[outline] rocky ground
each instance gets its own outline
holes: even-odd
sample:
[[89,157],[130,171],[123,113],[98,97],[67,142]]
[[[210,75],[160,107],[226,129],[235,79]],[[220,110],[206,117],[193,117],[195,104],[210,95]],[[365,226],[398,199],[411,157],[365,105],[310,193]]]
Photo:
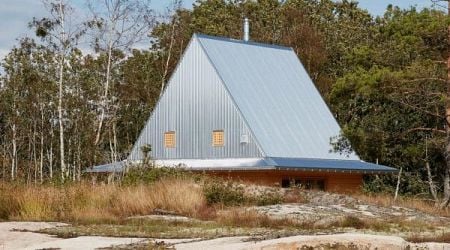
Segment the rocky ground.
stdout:
[[302,195],[305,195],[307,202],[303,203],[282,204],[265,206],[254,207],[250,208],[273,217],[282,218],[288,217],[302,221],[306,221],[315,223],[327,220],[332,221],[337,221],[342,218],[347,216],[351,216],[368,219],[393,220],[414,221],[445,225],[450,223],[450,218],[443,217],[429,214],[413,209],[397,206],[384,207],[371,204],[356,199],[350,196],[323,192],[303,192]]
[[306,236],[302,235],[269,240],[257,241],[250,241],[245,237],[232,237],[222,238],[205,241],[200,241],[176,244],[173,246],[177,249],[213,249],[217,250],[236,249],[261,249],[268,250],[277,249],[281,250],[288,249],[366,249],[377,249],[402,250],[407,249],[411,250],[416,249],[426,249],[435,250],[450,249],[450,245],[441,243],[422,243],[418,244],[410,243],[399,237],[393,236],[372,235],[366,234],[344,233],[346,234],[322,235]]
[[34,222],[4,222],[0,224],[0,248],[3,249],[150,249],[156,246],[162,248],[189,249],[267,249],[377,249],[427,249],[434,250],[450,249],[450,244],[440,243],[420,243],[418,244],[410,243],[399,237],[353,233],[348,233],[328,235],[303,235],[266,240],[256,240],[250,237],[226,237],[209,240],[193,239],[154,239],[132,238],[102,237],[97,237],[87,236],[65,239],[56,238],[48,235],[31,232],[27,230],[36,230],[44,228],[65,226],[64,224],[58,223]]
[[60,227],[68,225],[63,223],[41,222],[0,222],[0,249],[70,249],[92,249],[111,246],[112,245],[119,245],[135,243],[146,239],[134,238],[125,238],[103,237],[81,237],[66,239],[57,238],[49,235],[32,232],[33,231],[48,228]]
[[[71,238],[58,238],[41,232],[56,232],[60,229],[74,230],[78,227],[60,223],[30,222],[0,222],[0,249],[96,249],[100,248],[113,249],[138,249],[165,248],[188,249],[446,249],[450,249],[450,244],[444,243],[412,243],[407,241],[415,236],[428,237],[436,240],[438,235],[442,235],[440,242],[450,242],[450,218],[429,214],[412,209],[398,206],[383,207],[361,201],[350,196],[320,192],[305,192],[301,194],[304,198],[302,202],[264,206],[245,207],[239,209],[256,211],[273,219],[290,219],[310,226],[315,229],[307,232],[303,228],[294,234],[302,235],[284,234],[270,234],[270,230],[263,229],[263,234],[259,235],[257,229],[242,233],[243,228],[228,235],[241,235],[232,237],[226,237],[222,234],[215,237],[198,237],[201,233],[191,234],[179,234],[183,239],[159,239],[144,237],[140,234],[133,235],[128,233],[126,237],[99,237],[97,233],[89,231]],[[184,227],[185,231],[196,224],[200,230],[223,230],[195,219],[171,215],[164,215],[158,214],[129,218],[135,220],[143,220],[151,224],[155,221],[165,221],[176,228]],[[260,190],[256,187],[251,187],[251,192],[266,192],[269,190]],[[170,238],[176,238],[176,231]],[[114,229],[115,225],[109,225]]]

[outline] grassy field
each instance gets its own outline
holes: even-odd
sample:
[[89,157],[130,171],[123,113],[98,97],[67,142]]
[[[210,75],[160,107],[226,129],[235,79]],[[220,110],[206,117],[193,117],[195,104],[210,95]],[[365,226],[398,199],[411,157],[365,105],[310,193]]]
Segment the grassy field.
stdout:
[[[437,223],[427,223],[420,220],[406,220],[402,217],[380,218],[360,218],[356,216],[348,215],[326,224],[317,224],[285,217],[273,217],[255,210],[255,206],[288,203],[308,203],[309,198],[304,195],[304,191],[261,188],[266,191],[249,192],[244,185],[192,174],[159,170],[150,170],[150,172],[133,173],[120,182],[108,184],[84,182],[61,185],[52,184],[34,185],[27,185],[11,183],[0,183],[0,219],[6,221],[56,221],[69,223],[69,226],[43,230],[43,232],[63,237],[71,237],[87,235],[130,237],[171,238],[213,238],[226,236],[249,235],[259,238],[274,238],[302,234],[348,232],[356,231],[401,234],[414,242],[435,241],[450,242],[447,231],[440,233],[434,233],[443,228]],[[402,198],[394,202],[389,195],[370,195],[359,193],[349,196],[359,200],[382,207],[401,206],[439,216],[449,217],[448,211],[436,209],[433,204],[410,198]],[[161,213],[171,216],[186,216],[188,220],[165,220],[150,218],[144,216]],[[309,197],[314,197],[314,193],[310,193]]]

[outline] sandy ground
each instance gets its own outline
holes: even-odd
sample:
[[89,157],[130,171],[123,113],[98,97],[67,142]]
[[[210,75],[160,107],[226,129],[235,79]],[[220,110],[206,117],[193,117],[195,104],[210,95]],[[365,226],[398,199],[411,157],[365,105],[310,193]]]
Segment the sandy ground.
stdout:
[[21,232],[16,230],[37,230],[66,225],[62,223],[32,222],[2,222],[0,225],[0,250],[15,249],[46,249],[50,248],[71,249],[92,249],[117,245],[129,244],[139,242],[146,239],[132,238],[97,237],[82,237],[63,239],[43,234],[28,232]]
[[262,249],[267,250],[300,249],[304,249],[301,247],[312,247],[320,249],[327,247],[339,245],[349,247],[349,249],[385,249],[396,250],[411,249],[450,250],[450,244],[433,243],[413,244],[407,242],[401,238],[393,236],[371,235],[363,234],[347,233],[345,234],[306,236],[295,236],[263,241],[247,241],[247,237],[229,237],[210,240],[178,244],[175,244],[175,248],[180,250],[195,249],[213,249],[217,250],[236,249],[247,249],[251,250]]

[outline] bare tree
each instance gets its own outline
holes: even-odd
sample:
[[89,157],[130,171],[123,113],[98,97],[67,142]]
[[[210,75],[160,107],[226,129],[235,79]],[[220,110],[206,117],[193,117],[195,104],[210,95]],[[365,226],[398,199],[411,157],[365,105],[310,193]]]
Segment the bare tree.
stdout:
[[[149,0],[104,0],[100,1],[94,0],[89,0],[88,4],[93,20],[88,23],[88,26],[91,30],[92,45],[95,51],[106,54],[104,81],[102,84],[102,93],[99,108],[98,122],[96,128],[96,134],[94,144],[97,145],[100,143],[106,117],[115,113],[110,111],[111,96],[112,72],[119,61],[114,58],[113,54],[115,50],[121,50],[126,51],[144,39],[152,27],[154,20]],[[117,146],[117,141],[111,142],[110,138],[110,147],[112,152]],[[113,162],[117,154],[114,152],[110,154]],[[114,124],[112,133],[114,138],[116,133]],[[110,120],[114,123],[114,117]]]
[[425,165],[427,172],[428,182],[430,190],[430,192],[436,204],[439,202],[439,199],[438,199],[436,187],[433,181],[433,177],[431,171],[431,169],[428,157],[428,137],[426,137],[425,140]]
[[168,12],[166,16],[170,18],[174,18],[171,21],[171,25],[169,37],[170,37],[169,46],[167,53],[167,57],[164,65],[163,74],[161,79],[161,83],[160,96],[163,94],[165,87],[166,79],[169,71],[170,61],[172,56],[174,44],[175,42],[175,32],[176,34],[175,28],[177,24],[177,20],[174,19],[177,17],[176,12],[178,10],[181,8],[182,2],[181,0],[174,0],[172,7]]
[[57,104],[58,115],[60,154],[60,161],[61,179],[64,181],[67,176],[67,171],[65,159],[64,122],[64,98],[65,86],[64,73],[68,63],[66,59],[68,54],[73,46],[77,44],[80,38],[85,33],[80,21],[78,24],[73,20],[79,20],[79,18],[74,16],[74,10],[69,3],[69,0],[44,0],[43,2],[51,17],[39,19],[35,19],[30,23],[30,27],[34,27],[36,31],[36,35],[44,40],[48,45],[58,56],[56,57],[57,71],[56,79],[58,86],[58,106]]
[[400,167],[400,170],[397,177],[397,181],[395,193],[394,197],[394,201],[396,201],[398,197],[399,187],[400,189],[401,178],[403,167]]

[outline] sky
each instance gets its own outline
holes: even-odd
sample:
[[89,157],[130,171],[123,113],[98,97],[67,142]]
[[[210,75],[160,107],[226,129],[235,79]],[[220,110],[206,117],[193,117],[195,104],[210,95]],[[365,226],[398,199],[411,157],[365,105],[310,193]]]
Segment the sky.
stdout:
[[[3,58],[13,46],[17,44],[18,39],[27,35],[33,35],[27,27],[28,23],[34,17],[42,17],[46,15],[42,2],[39,0],[0,0],[0,58]],[[431,0],[360,0],[359,5],[363,8],[367,9],[372,15],[382,15],[387,5],[391,4],[396,5],[402,8],[408,8],[411,6],[415,6],[419,9],[432,6]],[[167,0],[153,0],[152,3],[155,10],[163,12],[171,1]],[[72,0],[74,4],[77,8],[81,9],[86,8],[84,4],[85,0]],[[182,5],[186,8],[192,8],[192,5],[195,0],[184,0]]]

